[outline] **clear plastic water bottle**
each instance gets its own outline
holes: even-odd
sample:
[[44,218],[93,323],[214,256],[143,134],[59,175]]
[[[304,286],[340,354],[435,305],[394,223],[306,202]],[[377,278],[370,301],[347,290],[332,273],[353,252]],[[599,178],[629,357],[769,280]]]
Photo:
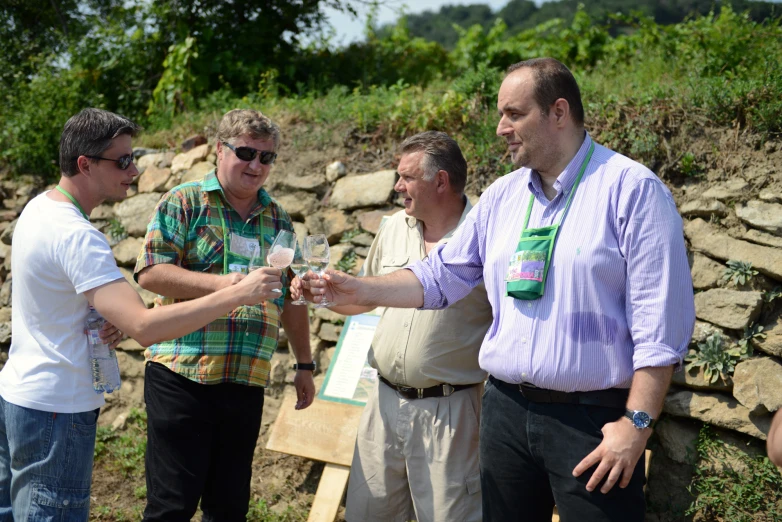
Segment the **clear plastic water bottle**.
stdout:
[[120,388],[121,382],[119,367],[115,351],[100,338],[100,331],[106,320],[90,305],[85,328],[88,338],[93,381],[93,387],[96,393],[111,393],[115,390]]

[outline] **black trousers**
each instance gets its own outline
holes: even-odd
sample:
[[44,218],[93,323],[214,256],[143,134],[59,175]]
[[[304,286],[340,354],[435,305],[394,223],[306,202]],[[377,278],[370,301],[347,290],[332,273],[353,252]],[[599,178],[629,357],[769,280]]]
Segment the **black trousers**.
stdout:
[[260,431],[264,394],[264,388],[230,383],[211,385],[199,384],[177,374],[157,363],[147,363],[145,371],[145,398],[148,416],[146,466],[147,504],[144,513],[144,521],[189,522],[195,513],[200,499],[204,522],[245,522],[249,504],[253,454]]
[[600,493],[599,487],[590,493],[585,487],[596,466],[576,478],[571,473],[577,464],[602,442],[602,426],[621,417],[625,411],[616,408],[550,403],[531,403],[517,390],[496,385],[491,377],[483,397],[480,431],[480,461],[484,522],[550,522],[555,503],[563,522],[642,522],[645,517],[645,501],[643,487],[645,480],[643,455],[635,467],[630,484],[624,490],[616,484],[607,494]]

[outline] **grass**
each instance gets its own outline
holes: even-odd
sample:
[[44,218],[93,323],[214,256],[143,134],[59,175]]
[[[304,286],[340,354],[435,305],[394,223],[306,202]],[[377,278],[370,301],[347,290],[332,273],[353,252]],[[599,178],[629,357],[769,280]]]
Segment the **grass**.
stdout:
[[[98,427],[95,450],[95,466],[107,471],[120,474],[123,478],[121,490],[111,490],[107,497],[105,493],[91,506],[90,521],[125,522],[142,520],[147,491],[143,483],[145,471],[144,462],[146,447],[146,430],[147,418],[145,410],[133,408],[129,413],[125,427],[121,430],[115,430],[109,427]],[[256,498],[250,501],[247,522],[300,522],[307,520],[308,512],[307,506],[301,507],[283,503],[281,509],[270,506],[268,499]],[[92,490],[95,496],[95,485]]]
[[696,446],[699,461],[696,470],[691,489],[697,496],[686,515],[696,515],[697,520],[709,520],[731,522],[770,522],[782,519],[782,474],[767,457],[753,457],[743,451],[739,451],[721,442],[711,427],[705,424],[700,432]]

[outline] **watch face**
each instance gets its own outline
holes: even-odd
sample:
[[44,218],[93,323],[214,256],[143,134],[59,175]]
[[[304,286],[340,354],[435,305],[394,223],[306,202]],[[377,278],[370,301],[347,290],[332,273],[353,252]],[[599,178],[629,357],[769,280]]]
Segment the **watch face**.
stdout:
[[632,420],[635,427],[640,428],[647,428],[651,423],[651,418],[646,412],[640,411],[633,412],[633,416]]

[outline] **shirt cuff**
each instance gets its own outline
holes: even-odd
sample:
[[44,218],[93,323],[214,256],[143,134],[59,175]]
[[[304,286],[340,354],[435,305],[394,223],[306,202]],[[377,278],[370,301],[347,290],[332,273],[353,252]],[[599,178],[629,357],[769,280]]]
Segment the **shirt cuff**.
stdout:
[[423,286],[424,298],[423,306],[419,310],[445,309],[444,298],[434,278],[430,267],[424,261],[420,261],[405,268],[413,272]]
[[684,354],[670,346],[660,343],[643,343],[635,346],[633,357],[633,363],[634,371],[648,367],[657,367],[674,366],[674,371],[681,371]]

